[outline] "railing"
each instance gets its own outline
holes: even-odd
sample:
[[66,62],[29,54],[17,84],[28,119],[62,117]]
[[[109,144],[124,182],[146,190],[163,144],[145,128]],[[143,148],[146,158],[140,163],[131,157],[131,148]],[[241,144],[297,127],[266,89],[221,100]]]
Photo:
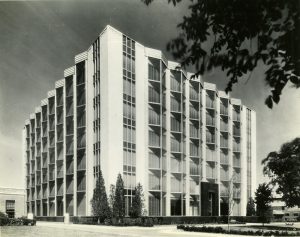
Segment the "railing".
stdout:
[[67,126],[66,130],[66,134],[69,135],[74,133],[74,129],[73,120],[72,123],[68,125]]
[[69,194],[73,194],[74,190],[73,183],[72,181],[67,187],[66,193]]
[[161,161],[160,157],[159,157],[154,154],[150,153],[149,156],[149,168],[152,169],[159,169],[161,168],[160,159]]
[[206,143],[209,143],[214,144],[215,142],[215,136],[214,135],[210,135],[208,136],[207,134],[206,139]]
[[207,174],[206,177],[208,179],[215,179],[213,180],[217,179],[217,178],[216,174]]
[[173,77],[171,75],[171,89],[172,91],[181,92],[181,85],[180,81],[179,81]]
[[192,107],[190,109],[190,119],[194,119],[198,120],[199,118],[199,111],[198,111]]
[[160,178],[161,180],[160,176],[157,176],[153,174],[149,174],[149,190],[159,190],[161,189],[160,182]]
[[240,159],[233,159],[233,166],[236,167],[240,167],[241,165]]
[[197,165],[195,165],[191,166],[190,164],[190,175],[200,175],[201,172],[201,168]]
[[224,181],[229,181],[229,173],[227,172],[221,172],[220,177],[221,180]]
[[240,198],[241,194],[241,191],[239,190],[234,190],[233,193],[233,198]]
[[77,170],[85,170],[86,169],[86,165],[85,158],[84,158],[79,161],[78,162],[77,166]]
[[173,98],[171,98],[171,112],[182,112],[181,103],[175,99]]
[[171,177],[171,192],[182,192],[181,180],[179,180],[175,178]]
[[86,182],[84,177],[79,183],[77,186],[77,190],[80,191],[85,191],[86,187]]
[[72,162],[67,168],[66,173],[69,174],[73,174],[74,173],[74,169],[73,164]]
[[220,163],[223,164],[227,164],[228,166],[229,163],[228,156],[222,156],[221,154],[220,159]]
[[233,148],[233,152],[240,152],[241,151],[240,146],[241,145],[235,145],[234,143]]
[[160,93],[153,88],[149,87],[149,102],[158,103],[160,103]]
[[190,184],[190,193],[193,194],[200,194],[200,188],[199,184],[195,183],[197,182],[191,181]]
[[58,150],[57,159],[58,160],[63,160],[63,153],[61,149],[59,152]]
[[223,105],[221,105],[220,108],[220,114],[224,115],[228,115],[228,108]]
[[190,125],[190,137],[195,138],[199,138],[199,129],[198,129],[194,127],[191,127]]
[[155,68],[153,65],[149,64],[148,65],[148,70],[149,80],[160,81],[160,76],[159,69]]
[[208,97],[206,97],[206,108],[215,108],[214,101],[212,100]]
[[57,191],[57,195],[59,196],[63,195],[63,187],[60,187]]
[[215,119],[212,117],[206,116],[206,125],[211,126],[215,126]]
[[78,138],[77,143],[77,148],[85,148],[86,147],[86,143],[85,134],[83,135],[82,136]]
[[[74,149],[73,149],[73,146],[71,146],[71,148],[69,148],[66,150],[66,153],[67,155],[71,155],[74,154]],[[72,144],[73,145],[73,144]]]
[[160,125],[160,114],[159,114],[152,110],[149,110],[149,124],[156,125]]
[[74,113],[73,107],[73,103],[69,104],[71,105],[67,105],[66,114],[66,116],[72,116]]
[[69,97],[67,96],[72,96],[73,94],[73,84],[71,83],[69,84],[67,84],[66,89],[66,96]]
[[53,197],[54,195],[55,197],[55,192],[54,187],[50,190],[49,196]]
[[190,89],[190,100],[194,100],[199,101],[199,93],[195,90],[191,88]]
[[60,95],[58,95],[57,98],[57,106],[59,106],[63,104],[63,98],[62,94]]
[[222,148],[228,148],[228,140],[224,140],[222,141],[221,139],[220,146]]
[[220,129],[222,131],[223,131],[227,132],[228,130],[228,124],[226,123],[222,124],[221,122]]
[[233,112],[233,121],[240,121],[240,114],[235,112]]
[[236,174],[233,178],[233,182],[236,183],[241,183],[241,176],[239,175],[237,176]]
[[54,180],[55,178],[55,176],[54,171],[50,171],[52,172],[49,172],[49,180]]
[[85,127],[86,125],[86,121],[85,114],[82,115],[84,116],[78,117],[77,123],[77,127]]
[[149,146],[155,147],[159,147],[160,145],[160,136],[157,134],[153,132],[151,132],[149,130]]
[[175,159],[171,159],[171,172],[174,173],[181,173],[183,169],[182,161],[181,163],[180,161]]
[[80,106],[85,104],[85,93],[84,92],[80,93],[77,97],[77,106]]
[[58,171],[57,172],[57,178],[63,178],[63,174],[64,172],[60,170]]
[[46,144],[44,145],[43,146],[43,152],[44,152],[48,149],[48,145]]
[[57,120],[57,124],[62,124],[63,122],[63,113],[62,112],[58,115]]
[[207,155],[206,157],[206,161],[214,162],[218,161],[217,160],[215,155]]
[[50,131],[55,129],[55,125],[54,121],[50,123],[49,130]]
[[221,190],[220,192],[220,196],[224,197],[229,196],[229,193],[227,189],[225,190]]

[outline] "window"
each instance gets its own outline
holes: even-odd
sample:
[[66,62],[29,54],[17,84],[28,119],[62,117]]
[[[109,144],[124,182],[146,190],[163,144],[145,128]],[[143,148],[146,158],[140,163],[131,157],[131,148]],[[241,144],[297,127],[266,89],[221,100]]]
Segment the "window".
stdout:
[[180,121],[173,117],[171,117],[171,131],[180,132],[181,130],[181,126]]
[[156,68],[155,65],[149,63],[148,66],[149,79],[152,80],[158,81],[160,80],[159,75],[159,68]]
[[159,112],[157,112],[150,107],[149,110],[149,124],[156,125],[160,125],[160,116]]
[[170,76],[171,86],[171,90],[175,91],[179,91],[179,92],[181,91],[180,72],[173,71],[174,75],[175,73],[175,78],[172,73]]
[[6,200],[6,212],[9,218],[14,218],[15,216],[15,200]]
[[85,82],[85,63],[84,61],[79,63],[76,66],[77,84],[77,85],[81,84]]

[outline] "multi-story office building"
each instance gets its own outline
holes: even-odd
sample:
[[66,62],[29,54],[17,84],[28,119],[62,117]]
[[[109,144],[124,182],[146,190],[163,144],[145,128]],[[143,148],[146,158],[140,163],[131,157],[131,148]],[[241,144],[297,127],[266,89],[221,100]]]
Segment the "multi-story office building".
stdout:
[[229,196],[235,202],[233,215],[245,215],[247,199],[253,194],[255,186],[256,136],[256,116],[254,111],[242,105],[240,100],[231,98],[226,93],[217,90],[215,84],[203,83],[200,78],[191,79],[191,74],[177,68],[179,64],[167,60],[161,52],[144,46],[108,25],[87,51],[75,56],[75,65],[64,71],[64,78],[55,83],[55,89],[48,92],[48,97],[42,100],[40,105],[25,123],[24,132],[24,156],[26,160],[27,204],[27,211],[39,216],[61,216],[67,213],[71,215],[91,215],[91,200],[96,179],[101,167],[108,193],[111,184],[115,184],[118,173],[121,173],[125,184],[127,213],[132,198],[134,186],[139,182],[143,185],[147,214],[152,216],[169,215],[218,215],[225,214]]

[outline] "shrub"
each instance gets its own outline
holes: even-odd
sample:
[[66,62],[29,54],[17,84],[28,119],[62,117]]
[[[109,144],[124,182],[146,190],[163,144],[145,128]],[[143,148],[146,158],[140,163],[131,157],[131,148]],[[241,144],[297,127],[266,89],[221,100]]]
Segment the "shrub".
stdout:
[[8,225],[9,223],[9,219],[5,213],[1,212],[0,213],[0,226]]
[[276,231],[272,231],[252,230],[248,230],[242,231],[244,230],[233,229],[229,231],[226,230],[221,227],[213,227],[201,226],[203,227],[195,226],[177,225],[177,229],[181,229],[185,231],[201,232],[214,233],[218,233],[243,235],[262,236],[299,236],[300,232],[296,232],[280,231],[282,232]]

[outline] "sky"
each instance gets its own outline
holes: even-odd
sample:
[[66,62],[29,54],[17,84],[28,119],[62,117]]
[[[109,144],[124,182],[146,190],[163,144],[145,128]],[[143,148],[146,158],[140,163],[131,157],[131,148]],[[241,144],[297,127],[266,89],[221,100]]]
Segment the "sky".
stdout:
[[[22,159],[22,131],[25,121],[34,110],[47,95],[48,91],[53,89],[55,81],[63,78],[63,71],[74,64],[74,56],[86,50],[108,23],[135,40],[148,47],[162,50],[168,59],[173,60],[172,56],[166,49],[167,43],[178,34],[177,24],[181,22],[183,16],[189,14],[187,6],[190,1],[185,1],[177,6],[168,5],[166,1],[156,1],[148,7],[139,0],[101,0],[99,1],[56,1],[48,2],[44,1],[18,2],[0,2],[0,187],[22,187],[24,179],[19,171],[23,168]],[[284,89],[280,103],[271,110],[263,103],[270,91],[265,82],[263,73],[264,67],[260,65],[252,74],[248,82],[244,78],[233,90],[230,96],[242,99],[243,104],[255,110],[257,114],[257,183],[267,180],[262,174],[261,160],[266,157],[269,152],[279,149],[282,144],[291,140],[300,135],[300,90],[288,86]],[[225,89],[227,81],[226,74],[220,70],[216,69],[203,76],[204,81],[216,83],[219,90]]]

